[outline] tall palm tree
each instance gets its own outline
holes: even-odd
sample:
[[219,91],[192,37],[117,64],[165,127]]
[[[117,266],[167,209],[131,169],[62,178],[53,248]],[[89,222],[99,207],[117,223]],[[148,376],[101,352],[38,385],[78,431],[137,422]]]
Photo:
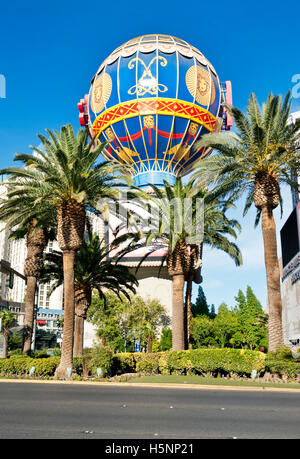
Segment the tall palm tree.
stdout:
[[285,183],[296,187],[295,181],[291,178],[291,170],[299,169],[299,154],[296,147],[296,142],[299,137],[300,121],[293,125],[288,122],[291,106],[291,100],[289,92],[283,101],[280,96],[269,95],[266,103],[261,108],[256,97],[252,92],[249,101],[246,115],[237,108],[227,107],[232,116],[237,129],[237,133],[231,133],[207,134],[198,142],[197,147],[206,146],[216,150],[216,153],[197,164],[194,177],[198,177],[201,184],[217,182],[229,193],[234,190],[237,197],[246,193],[246,202],[244,210],[244,216],[253,202],[257,210],[256,224],[261,220],[264,245],[268,298],[269,316],[269,350],[274,350],[283,343],[282,320],[282,306],[280,288],[280,276],[277,252],[276,229],[273,213],[274,209],[281,203],[280,184]]
[[[34,154],[15,154],[15,160],[22,161],[25,167],[21,168],[10,168],[2,172],[22,182],[22,190],[25,194],[33,191],[38,191],[40,201],[57,210],[57,234],[59,246],[63,253],[64,285],[64,325],[61,360],[56,372],[57,377],[66,377],[72,369],[73,363],[74,295],[74,261],[75,255],[82,245],[87,209],[98,213],[104,210],[101,200],[104,198],[117,199],[120,193],[113,187],[118,180],[111,174],[116,171],[118,166],[112,163],[104,163],[96,164],[99,155],[106,144],[98,143],[96,147],[93,141],[89,143],[87,131],[80,129],[76,136],[71,125],[66,125],[61,128],[60,132],[47,130],[49,137],[39,134],[39,138],[44,148],[32,147]],[[117,178],[121,182],[122,176]]]
[[8,355],[8,350],[9,332],[11,327],[16,324],[16,317],[12,312],[7,309],[3,309],[0,313],[0,318],[2,322],[3,332],[4,337],[3,354],[2,358],[6,359]]
[[11,231],[10,236],[11,239],[26,239],[27,254],[24,265],[24,274],[26,278],[26,287],[25,316],[23,334],[23,353],[29,353],[31,349],[34,315],[34,305],[37,282],[43,267],[43,253],[49,241],[55,238],[56,215],[52,207],[46,206],[43,201],[39,200],[39,195],[33,190],[30,194],[23,193],[23,186],[27,181],[13,180],[10,179],[6,182],[7,190],[6,196],[0,200],[0,220],[6,223],[5,227]]
[[[109,257],[110,252],[116,248],[117,240],[111,245],[106,244],[95,234],[88,233],[88,237],[84,240],[80,249],[75,256],[74,275],[75,283],[74,287],[75,293],[75,319],[74,342],[74,348],[73,352],[75,356],[81,356],[83,351],[84,323],[87,317],[87,313],[91,303],[93,289],[97,290],[101,299],[105,299],[105,295],[109,290],[118,295],[122,294],[130,301],[129,292],[135,293],[135,288],[138,284],[136,278],[125,265],[116,264],[120,254]],[[40,279],[40,283],[53,283],[49,291],[49,296],[58,287],[63,284],[63,261],[61,252],[55,251],[45,255],[45,266]]]
[[[163,189],[150,184],[151,193],[137,191],[137,195],[141,198],[141,202],[150,217],[150,223],[143,220],[145,240],[145,245],[150,245],[154,239],[159,238],[166,244],[168,252],[166,259],[168,273],[172,280],[173,287],[172,310],[173,350],[180,350],[186,347],[185,331],[184,294],[184,284],[200,265],[201,245],[204,235],[204,214],[203,199],[205,194],[202,189],[195,187],[193,180],[183,186],[181,178],[177,178],[174,187],[165,182]],[[156,250],[155,246],[147,255]]]
[[[224,199],[220,197],[221,189],[217,189],[204,191],[204,229],[203,240],[199,247],[191,246],[191,256],[200,258],[202,267],[203,261],[203,247],[206,246],[220,250],[227,254],[235,263],[239,267],[242,263],[242,255],[237,245],[231,240],[227,236],[237,239],[237,231],[239,232],[241,228],[237,220],[233,219],[229,219],[226,215],[227,209],[234,207],[231,199]],[[186,348],[189,349],[190,335],[191,303],[193,279],[200,283],[202,279],[193,268],[187,275],[186,282],[185,316],[186,336]]]

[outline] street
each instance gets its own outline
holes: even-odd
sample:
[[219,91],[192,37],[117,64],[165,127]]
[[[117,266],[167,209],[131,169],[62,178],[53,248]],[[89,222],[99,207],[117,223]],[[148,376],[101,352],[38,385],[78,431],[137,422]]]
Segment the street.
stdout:
[[282,438],[300,438],[300,391],[280,392],[209,389],[204,389],[115,386],[74,385],[0,382],[0,439],[79,439],[88,438],[121,439],[217,439],[244,438],[259,439]]

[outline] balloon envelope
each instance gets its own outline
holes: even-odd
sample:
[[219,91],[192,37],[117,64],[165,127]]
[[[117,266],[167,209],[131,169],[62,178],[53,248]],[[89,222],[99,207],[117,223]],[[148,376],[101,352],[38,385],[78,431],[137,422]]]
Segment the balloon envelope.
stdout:
[[107,159],[113,159],[127,165],[134,178],[135,185],[143,187],[150,183],[161,185],[165,180],[174,184],[176,176],[187,175],[194,163],[209,154],[209,149],[195,149],[195,143],[203,134],[221,129],[223,121],[223,108],[224,98],[221,84],[214,68],[201,52],[183,40],[168,35],[146,35],[129,41],[118,48],[103,62],[92,80],[88,101],[88,123],[92,136],[97,135],[99,140],[110,142],[104,154]]

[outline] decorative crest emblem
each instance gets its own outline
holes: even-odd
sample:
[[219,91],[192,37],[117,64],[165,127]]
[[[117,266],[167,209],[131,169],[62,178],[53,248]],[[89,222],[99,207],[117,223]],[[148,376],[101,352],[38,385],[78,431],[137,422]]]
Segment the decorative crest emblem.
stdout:
[[151,68],[152,64],[156,61],[160,62],[161,66],[165,67],[167,64],[167,59],[161,56],[155,56],[151,61],[147,67],[143,60],[137,57],[132,59],[131,60],[128,65],[129,70],[134,68],[134,63],[139,61],[143,66],[144,70],[142,75],[140,79],[138,80],[137,84],[133,86],[128,90],[128,94],[132,95],[137,94],[137,96],[143,96],[146,94],[154,95],[158,95],[158,91],[162,93],[167,91],[168,89],[164,84],[158,83],[157,79],[152,75]]

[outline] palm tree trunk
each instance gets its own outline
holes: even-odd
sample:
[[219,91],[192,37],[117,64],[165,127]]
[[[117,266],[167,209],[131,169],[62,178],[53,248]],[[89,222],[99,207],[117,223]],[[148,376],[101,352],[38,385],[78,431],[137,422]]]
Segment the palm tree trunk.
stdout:
[[75,314],[75,321],[74,340],[73,355],[76,356],[82,356],[83,352],[84,331],[84,318]]
[[147,353],[152,353],[153,339],[154,338],[150,335],[148,336],[147,345]]
[[191,303],[192,293],[193,275],[190,275],[187,281],[186,295],[185,302],[185,349],[189,350],[190,338],[190,330],[191,310]]
[[74,265],[75,251],[71,250],[64,250],[63,253],[64,286],[64,317],[63,338],[60,364],[56,370],[55,377],[64,378],[68,376],[68,369],[71,373],[73,365],[73,347],[74,325],[75,306],[74,295]]
[[283,344],[282,315],[282,306],[280,284],[280,275],[277,251],[276,228],[272,210],[265,206],[262,209],[262,229],[264,244],[264,251],[266,271],[267,281],[268,303],[269,310],[268,329],[268,351],[274,351]]
[[183,298],[184,284],[184,274],[175,274],[172,276],[173,290],[173,298],[172,321],[172,330],[173,334],[172,341],[172,350],[184,350],[185,346],[184,331],[184,302]]
[[82,356],[83,352],[84,336],[84,326],[87,315],[88,310],[91,304],[92,290],[88,284],[84,286],[75,282],[74,290],[75,306],[75,320],[74,341],[73,356]]
[[4,337],[3,348],[3,359],[7,359],[8,355],[8,350],[9,332],[9,328],[4,328],[3,337]]
[[31,349],[33,331],[34,319],[34,305],[35,295],[37,283],[37,278],[32,276],[28,277],[27,278],[26,301],[25,306],[25,316],[23,336],[23,353],[30,353]]

